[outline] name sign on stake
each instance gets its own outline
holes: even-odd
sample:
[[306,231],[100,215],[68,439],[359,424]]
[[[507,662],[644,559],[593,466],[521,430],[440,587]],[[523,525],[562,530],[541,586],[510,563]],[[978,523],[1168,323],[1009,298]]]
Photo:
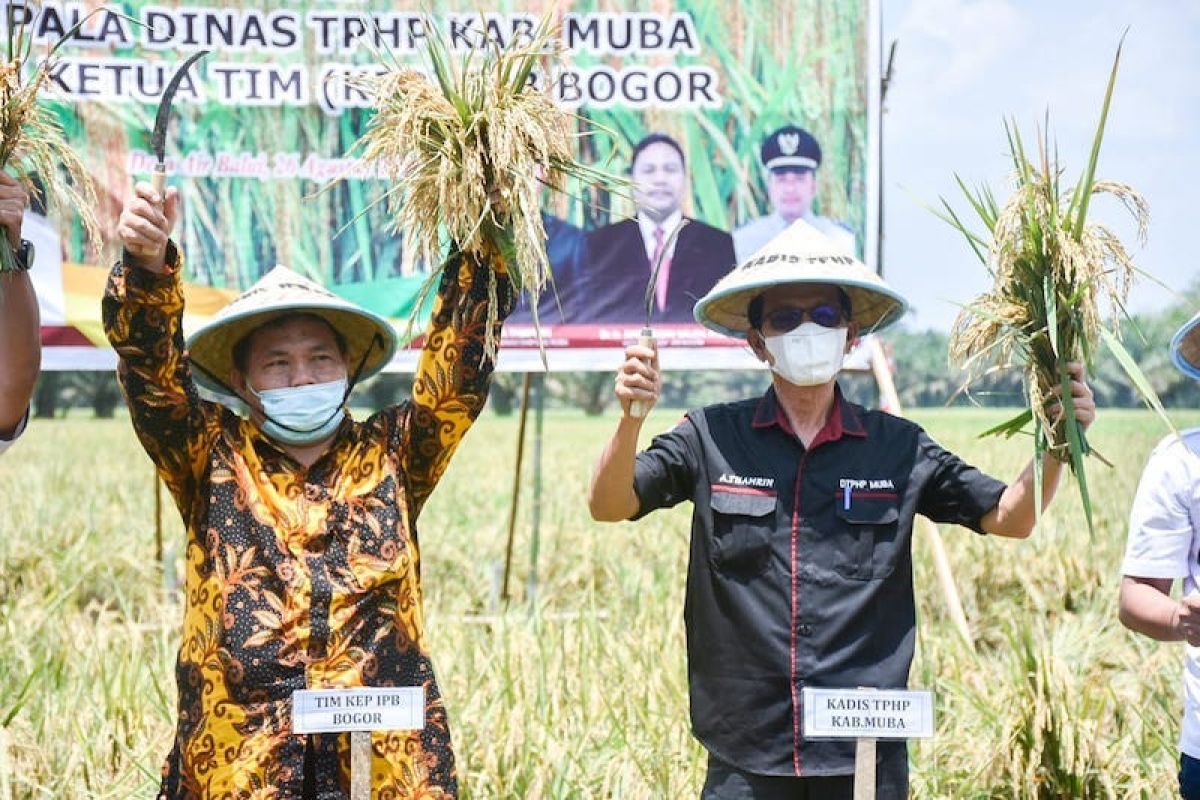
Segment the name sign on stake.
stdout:
[[858,738],[889,739],[930,738],[934,735],[933,694],[927,690],[836,689],[805,687],[802,691],[803,717],[803,731],[806,738],[819,739]]
[[362,687],[345,689],[299,690],[292,694],[292,731],[296,734],[391,730],[416,730],[424,727],[425,713],[424,687]]

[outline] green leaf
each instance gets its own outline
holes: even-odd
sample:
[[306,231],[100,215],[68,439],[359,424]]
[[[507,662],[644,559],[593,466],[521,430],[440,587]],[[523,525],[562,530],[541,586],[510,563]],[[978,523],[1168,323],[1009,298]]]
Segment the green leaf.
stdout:
[[991,214],[984,200],[985,194],[983,190],[979,190],[974,192],[966,185],[961,176],[955,173],[954,177],[956,182],[971,206],[983,222],[989,231],[994,231],[996,221],[995,217]]
[[966,239],[968,244],[979,260],[986,265],[987,261],[986,250],[988,246],[987,242],[967,228],[945,198],[938,197],[946,212],[927,206],[929,210],[941,219],[956,228]]
[[1017,415],[979,434],[977,438],[984,438],[996,435],[1002,435],[1010,437],[1024,429],[1033,419],[1032,410],[1026,409]]
[[1043,290],[1046,314],[1047,331],[1052,350],[1056,358],[1062,355],[1059,348],[1057,306],[1055,288],[1053,282],[1053,277],[1049,271],[1043,274]]
[[1154,410],[1172,432],[1179,433],[1166,413],[1165,408],[1157,394],[1135,360],[1115,335],[1106,328],[1100,328],[1101,340],[1116,359],[1137,390],[1145,403]]
[[1035,526],[1039,526],[1041,521],[1042,513],[1044,485],[1044,455],[1046,451],[1047,438],[1044,434],[1044,427],[1040,417],[1035,417],[1030,409],[1029,414],[1034,421],[1034,455],[1032,464],[1034,473],[1034,492]]
[[46,670],[48,662],[43,662],[31,672],[13,697],[11,704],[0,723],[0,728],[7,728],[25,703],[28,693],[37,677]]
[[1128,29],[1121,36],[1113,62],[1097,127],[1087,168],[1078,188],[1079,192],[1078,197],[1079,206],[1073,232],[1074,237],[1078,242],[1082,236],[1091,194],[1094,183],[1096,167],[1105,129],[1124,39]]
[[1004,124],[1016,170],[1021,176],[1021,183],[1026,185],[1032,182],[1031,166],[1026,156],[1023,142],[1015,122],[1006,120]]
[[1070,387],[1071,379],[1069,372],[1063,366],[1060,370],[1060,401],[1063,408],[1071,467],[1079,489],[1080,497],[1088,527],[1090,540],[1094,543],[1095,537],[1092,508],[1087,483],[1083,458],[1087,451],[1087,447],[1081,427],[1076,417],[1074,402]]

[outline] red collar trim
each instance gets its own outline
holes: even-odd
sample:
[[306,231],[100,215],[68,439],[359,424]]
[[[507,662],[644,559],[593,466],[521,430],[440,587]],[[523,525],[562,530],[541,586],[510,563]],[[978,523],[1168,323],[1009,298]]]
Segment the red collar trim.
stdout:
[[[834,404],[824,426],[814,439],[809,448],[825,441],[835,441],[846,435],[865,439],[867,435],[861,418],[852,404],[846,401],[839,386],[835,386]],[[775,426],[794,438],[795,433],[779,402],[773,385],[762,397],[755,411],[752,427],[758,429]]]

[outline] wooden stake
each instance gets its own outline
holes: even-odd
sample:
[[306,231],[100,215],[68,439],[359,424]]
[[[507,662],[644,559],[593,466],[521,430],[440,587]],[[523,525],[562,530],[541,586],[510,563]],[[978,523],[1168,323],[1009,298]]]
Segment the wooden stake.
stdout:
[[371,758],[372,752],[370,731],[352,731],[351,736],[351,781],[350,800],[371,800]]
[[856,744],[854,782],[853,800],[876,800],[876,738],[858,738]]
[[163,562],[164,554],[163,543],[161,482],[155,470],[154,477],[154,504],[155,526],[155,558],[159,565],[165,572],[166,566]]
[[[966,644],[974,651],[975,647],[942,538],[936,524],[922,516],[919,521],[920,528],[930,543],[936,572],[945,597],[948,613]],[[903,416],[901,405],[883,349],[881,338],[873,336],[868,340],[871,344],[870,355],[872,370],[879,389],[882,410],[899,417]]]
[[523,374],[522,398],[519,421],[516,460],[513,471],[512,494],[508,524],[505,563],[501,591],[501,601],[507,604],[510,598],[509,588],[521,478],[523,460],[526,425],[528,414],[531,379],[531,373],[527,372]]
[[538,581],[538,561],[540,549],[540,529],[542,502],[542,464],[545,393],[545,372],[538,375],[534,405],[535,421],[533,440],[532,468],[533,474],[531,517],[529,573],[527,579],[526,601],[530,608],[531,614],[537,603]]

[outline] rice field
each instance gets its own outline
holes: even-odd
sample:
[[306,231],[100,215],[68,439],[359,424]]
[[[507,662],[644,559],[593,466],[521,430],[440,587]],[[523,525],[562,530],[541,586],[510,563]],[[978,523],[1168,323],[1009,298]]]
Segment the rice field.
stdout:
[[[592,524],[584,500],[590,466],[616,419],[563,410],[547,413],[536,602],[528,603],[531,558],[529,472],[520,509],[512,600],[506,611],[497,606],[517,420],[486,414],[472,431],[422,517],[423,568],[431,645],[452,720],[465,798],[684,798],[697,796],[703,777],[703,754],[688,730],[682,608],[689,514],[685,506],[627,525]],[[960,529],[943,531],[978,649],[972,653],[948,622],[925,545],[918,535],[919,645],[911,683],[936,693],[938,736],[911,748],[914,798],[1167,797],[1172,792],[1182,650],[1126,633],[1116,621],[1116,592],[1127,508],[1146,456],[1162,432],[1151,412],[1103,411],[1089,438],[1117,467],[1090,466],[1097,534],[1090,541],[1075,491],[1066,487],[1031,541],[991,541]],[[152,473],[125,419],[34,421],[27,435],[0,463],[0,799],[152,797],[174,719],[173,658],[183,611],[155,562]],[[977,441],[974,435],[1005,416],[1003,410],[931,410],[914,415],[943,443],[1001,478],[1014,475],[1031,449],[1025,441]],[[181,527],[168,506],[165,529],[169,559],[178,558]],[[650,416],[647,432],[672,425],[680,412],[664,408]],[[1181,425],[1200,424],[1200,412],[1176,418]]]

